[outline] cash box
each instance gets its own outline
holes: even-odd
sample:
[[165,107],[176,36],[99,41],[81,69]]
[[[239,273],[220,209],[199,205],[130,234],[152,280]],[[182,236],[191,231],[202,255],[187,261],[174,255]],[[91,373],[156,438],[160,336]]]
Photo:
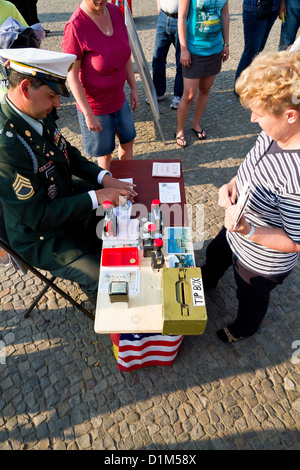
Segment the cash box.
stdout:
[[163,325],[162,334],[179,335],[198,335],[204,332],[207,322],[207,316],[203,286],[202,280],[201,269],[194,267],[186,268],[163,268],[162,273],[163,308],[162,312],[163,318]]

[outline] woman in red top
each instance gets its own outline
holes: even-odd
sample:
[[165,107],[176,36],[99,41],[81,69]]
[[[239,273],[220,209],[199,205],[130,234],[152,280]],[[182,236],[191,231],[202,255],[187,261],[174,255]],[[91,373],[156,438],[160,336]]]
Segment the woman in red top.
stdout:
[[98,157],[98,165],[105,169],[109,169],[112,153],[115,147],[115,134],[119,139],[119,159],[133,159],[133,142],[136,135],[133,119],[124,92],[124,85],[127,80],[131,90],[131,107],[134,112],[139,106],[136,84],[131,59],[131,51],[126,28],[122,14],[118,7],[112,4],[107,4],[107,0],[83,0],[65,26],[62,48],[64,52],[73,53],[78,57],[68,75],[68,81],[72,92],[75,98],[85,151],[89,156]]

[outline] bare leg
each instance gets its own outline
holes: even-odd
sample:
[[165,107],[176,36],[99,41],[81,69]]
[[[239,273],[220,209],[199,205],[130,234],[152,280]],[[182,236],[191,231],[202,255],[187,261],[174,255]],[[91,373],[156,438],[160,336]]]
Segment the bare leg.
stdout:
[[110,170],[110,163],[112,158],[112,154],[107,154],[109,155],[101,156],[97,157],[97,162],[99,167],[106,170]]
[[194,114],[192,128],[197,131],[201,132],[202,130],[200,124],[200,120],[202,117],[206,108],[208,102],[209,94],[210,89],[214,82],[215,76],[211,76],[209,77],[201,78],[199,82],[199,89],[198,94],[195,101],[194,110]]
[[119,144],[118,153],[119,159],[122,160],[132,160],[133,158],[133,142],[134,142],[133,140],[125,144]]
[[176,137],[179,136],[184,138],[184,126],[190,111],[190,108],[193,100],[196,95],[199,82],[199,79],[184,79],[184,91],[179,104],[177,111],[177,126]]

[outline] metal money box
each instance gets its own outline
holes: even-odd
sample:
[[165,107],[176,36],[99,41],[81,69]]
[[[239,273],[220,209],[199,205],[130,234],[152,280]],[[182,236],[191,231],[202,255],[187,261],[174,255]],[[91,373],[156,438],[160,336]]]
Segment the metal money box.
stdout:
[[207,321],[207,316],[203,286],[201,272],[201,268],[191,267],[185,268],[162,268],[162,300],[163,308],[162,312],[163,318],[163,327],[162,334],[179,335],[195,335],[202,334],[205,329]]

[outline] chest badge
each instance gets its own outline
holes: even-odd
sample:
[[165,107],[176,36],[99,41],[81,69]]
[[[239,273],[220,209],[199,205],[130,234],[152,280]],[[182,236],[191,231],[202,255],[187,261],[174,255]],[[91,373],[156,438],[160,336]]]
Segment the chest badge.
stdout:
[[52,200],[56,197],[57,193],[57,186],[54,184],[53,184],[48,187],[48,197]]
[[60,131],[57,129],[55,129],[54,136],[54,143],[57,147],[61,136]]

